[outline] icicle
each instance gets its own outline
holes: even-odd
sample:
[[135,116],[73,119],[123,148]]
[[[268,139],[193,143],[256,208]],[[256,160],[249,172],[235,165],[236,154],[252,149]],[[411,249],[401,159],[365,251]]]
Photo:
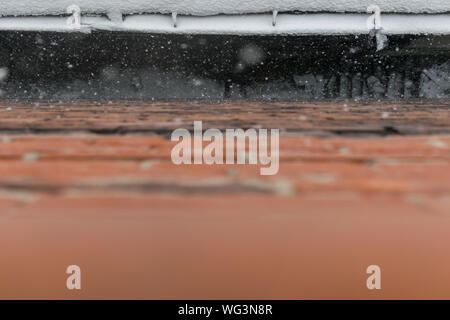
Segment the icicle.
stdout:
[[379,30],[376,33],[377,51],[383,50],[388,44],[388,39],[386,35],[381,32],[383,31]]
[[172,14],[173,27],[176,28],[177,28],[177,14],[178,13],[174,12]]
[[379,6],[375,5],[370,5],[367,9],[367,13],[373,13],[367,20],[367,25],[369,29],[381,30],[381,10]]
[[273,11],[272,22],[272,26],[275,27],[276,25],[276,21],[278,13],[278,11],[276,10]]
[[81,29],[81,10],[79,6],[75,5],[70,5],[67,9],[67,13],[72,15],[67,19],[67,24],[69,28],[74,29]]
[[367,20],[367,27],[371,30],[371,34],[375,36],[377,44],[377,51],[379,51],[383,49],[387,46],[388,42],[388,39],[386,35],[382,33],[381,14],[381,10],[379,6],[375,5],[370,5],[367,9],[367,13],[372,13],[372,14]]

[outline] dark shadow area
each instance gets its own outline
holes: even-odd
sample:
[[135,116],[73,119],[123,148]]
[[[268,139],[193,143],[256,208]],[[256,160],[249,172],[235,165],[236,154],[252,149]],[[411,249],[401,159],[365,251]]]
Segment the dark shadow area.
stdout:
[[450,98],[450,36],[390,36],[388,47],[377,53],[374,39],[367,36],[288,36],[282,37],[264,36],[189,36],[96,32],[89,34],[82,34],[2,32],[0,36],[0,65],[3,77],[0,85],[3,99],[36,100],[61,100],[84,99],[106,100],[129,99],[169,100],[176,99],[211,100],[237,99],[266,100],[321,100],[342,99],[365,100],[396,100]]

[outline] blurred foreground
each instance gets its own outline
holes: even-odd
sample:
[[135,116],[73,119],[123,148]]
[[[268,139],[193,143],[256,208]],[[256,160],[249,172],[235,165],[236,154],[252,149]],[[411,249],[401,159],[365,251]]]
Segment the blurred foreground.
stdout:
[[[79,103],[2,103],[0,125],[0,240],[3,260],[0,264],[0,299],[107,299],[316,299],[367,298],[432,299],[450,298],[450,131],[450,106],[447,100],[426,103],[361,105],[355,104],[245,103],[211,104],[149,103],[128,101],[105,104]],[[275,177],[262,177],[255,166],[174,166],[170,160],[171,142],[167,139],[175,128],[190,128],[195,120],[203,120],[204,128],[281,128],[280,171]],[[374,263],[382,268],[382,291],[369,291],[366,287],[366,267]],[[66,267],[73,263],[82,268],[82,291],[66,290]]]

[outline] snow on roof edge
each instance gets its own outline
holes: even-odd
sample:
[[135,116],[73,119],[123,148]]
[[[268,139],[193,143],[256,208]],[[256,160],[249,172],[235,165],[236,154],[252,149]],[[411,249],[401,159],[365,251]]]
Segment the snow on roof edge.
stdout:
[[[151,14],[153,15],[139,15],[129,16],[121,23],[111,21],[105,17],[82,17],[80,30],[68,27],[66,17],[16,17],[0,18],[0,30],[19,31],[87,32],[94,30],[153,33],[182,34],[198,34],[257,35],[351,35],[366,34],[370,31],[366,23],[368,15],[358,14],[304,14],[300,15],[286,14],[280,14],[277,18],[275,27],[272,23],[272,15],[265,14],[246,16],[234,16],[228,15],[204,17],[180,16],[175,27],[171,15]],[[445,22],[450,20],[450,14],[430,15],[409,15],[387,14],[382,17],[382,26],[384,34],[435,34],[450,35],[450,24]]]
[[58,15],[65,14],[67,9],[71,5],[78,5],[84,13],[105,14],[112,12],[119,12],[126,14],[159,13],[167,14],[173,12],[184,15],[194,15],[203,16],[223,14],[236,14],[265,13],[275,10],[282,12],[298,11],[303,12],[344,12],[361,13],[366,12],[368,6],[374,4],[379,6],[382,12],[391,13],[450,13],[450,0],[444,0],[252,0],[248,1],[236,0],[118,0],[18,0],[8,1],[0,1],[0,16],[24,16],[47,15]]

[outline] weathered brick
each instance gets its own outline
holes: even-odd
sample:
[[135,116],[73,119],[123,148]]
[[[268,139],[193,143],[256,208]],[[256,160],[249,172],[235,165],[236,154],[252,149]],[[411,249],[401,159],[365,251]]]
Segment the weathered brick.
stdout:
[[[450,147],[448,103],[404,105],[360,105],[326,104],[319,106],[294,103],[230,103],[221,105],[129,102],[98,106],[88,103],[64,104],[14,104],[12,111],[2,113],[0,143],[0,298],[38,299],[105,298],[146,299],[275,299],[358,298],[444,299],[450,297],[450,232]],[[203,120],[205,128],[265,127],[285,129],[280,141],[280,173],[272,177],[261,177],[257,166],[174,166],[169,159],[172,143],[166,138],[172,129],[192,126],[193,120]],[[67,291],[65,268],[72,264],[81,265],[83,282],[81,292]],[[376,292],[366,290],[366,267],[376,263],[382,267],[382,291]],[[392,130],[415,135],[383,136]],[[388,119],[381,119],[381,112],[390,112]],[[341,133],[353,135],[348,138],[336,135]],[[113,133],[137,133],[133,135],[118,135]]]

